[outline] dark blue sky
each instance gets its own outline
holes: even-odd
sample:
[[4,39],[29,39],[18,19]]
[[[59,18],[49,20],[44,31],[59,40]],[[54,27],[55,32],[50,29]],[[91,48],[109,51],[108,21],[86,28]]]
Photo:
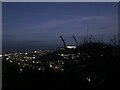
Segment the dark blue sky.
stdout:
[[79,42],[85,38],[87,30],[88,27],[88,31],[90,35],[91,33],[95,38],[103,40],[106,40],[112,36],[117,34],[118,26],[117,21],[118,17],[117,19],[118,12],[117,3],[109,3],[111,2],[105,3],[77,3],[35,3],[31,2],[33,3],[3,3],[3,47],[6,51],[15,50],[17,49],[18,51],[23,49],[29,49],[33,48],[34,49],[53,48],[58,46],[62,46],[62,43],[59,37],[60,35],[64,35],[63,36],[67,42],[67,44],[74,44],[74,40],[72,38],[72,34],[74,34]]

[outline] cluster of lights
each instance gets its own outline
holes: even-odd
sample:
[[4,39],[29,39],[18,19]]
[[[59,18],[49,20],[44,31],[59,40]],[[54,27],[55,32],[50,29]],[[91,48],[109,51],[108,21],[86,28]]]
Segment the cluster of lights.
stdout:
[[57,54],[60,56],[64,58],[65,59],[75,59],[81,56],[78,54]]
[[[27,67],[31,69],[31,68],[39,71],[43,71],[47,68],[51,68],[53,70],[57,72],[59,71],[63,72],[64,70],[65,72],[64,67],[65,62],[71,60],[71,58],[73,62],[74,61],[78,63],[78,62],[82,61],[84,62],[89,59],[92,58],[93,55],[97,55],[97,56],[102,58],[103,57],[106,55],[104,53],[88,52],[90,53],[83,52],[79,52],[75,54],[71,53],[66,53],[58,54],[59,57],[60,55],[63,59],[62,60],[58,60],[54,61],[53,59],[53,61],[51,60],[44,62],[41,61],[39,57],[43,55],[46,55],[48,52],[51,53],[57,50],[57,49],[53,50],[50,50],[45,52],[44,50],[44,52],[40,51],[35,51],[31,53],[33,54],[26,53],[28,52],[24,53],[15,53],[14,55],[10,54],[5,54],[3,55],[7,61],[9,61],[11,63],[18,63],[16,64],[20,67],[19,72],[21,73],[23,72],[25,67]],[[101,83],[105,81],[104,79],[98,79],[100,78],[93,75],[90,76],[90,75],[86,77],[86,75],[89,75],[85,73],[83,73],[84,75],[83,74],[84,79],[88,81],[90,83],[95,81],[96,80],[102,80],[100,81],[96,84],[101,85]],[[120,53],[116,53],[115,50],[116,49],[111,49],[113,50],[112,54],[115,56],[120,56]],[[86,68],[87,66],[87,64],[85,63],[81,65],[80,64],[80,68]],[[68,47],[66,48],[74,49],[77,47]],[[106,48],[106,46],[103,46],[103,48]],[[3,56],[1,55],[0,55],[1,58]],[[81,76],[79,77],[82,77],[82,73]],[[69,60],[65,60],[68,59],[69,59]]]
[[47,62],[45,63],[45,61],[43,65],[43,63],[40,59],[36,58],[46,54],[47,52],[44,51],[43,54],[41,50],[40,53],[38,51],[34,51],[34,52],[31,53],[33,54],[29,53],[25,52],[27,53],[19,53],[9,54],[5,54],[3,55],[6,61],[9,61],[11,63],[16,63],[21,69],[20,68],[20,73],[22,73],[22,69],[26,67],[39,70],[39,71],[43,70],[41,71],[45,70],[45,65],[44,67],[45,64],[48,65],[48,67],[52,68],[54,71],[63,71],[64,70],[63,67],[64,62],[60,61],[55,62],[49,61],[51,62]]
[[86,79],[90,82],[91,82],[91,79],[87,77]]
[[[65,71],[64,65],[66,62],[67,61],[69,62],[74,61],[78,63],[79,64],[78,62],[82,62],[83,60],[83,62],[80,66],[79,68],[83,69],[90,66],[87,66],[86,61],[91,59],[94,55],[102,58],[106,55],[105,54],[100,52],[88,52],[90,53],[86,52],[77,52],[76,54],[70,53],[62,53],[57,55],[63,58],[62,59],[62,60],[59,59],[55,61],[56,60],[48,60],[43,62],[39,57],[43,56],[41,55],[46,55],[47,53],[51,53],[57,50],[57,49],[53,50],[48,50],[43,52],[41,51],[33,51],[31,55],[31,53],[15,53],[14,55],[10,54],[4,54],[5,59],[11,63],[18,63],[16,64],[20,67],[19,72],[21,73],[23,72],[25,67],[27,67],[31,69],[31,68],[39,71],[43,71],[47,69],[45,68],[49,68],[57,72],[61,72]],[[97,81],[98,79],[98,83],[96,84],[101,85],[105,80],[103,78],[99,78],[100,75],[96,76],[98,75],[90,75],[90,72],[86,74],[86,71],[83,71],[82,75],[80,72],[80,78],[84,78],[84,80],[87,80],[90,84]],[[112,52],[113,56],[120,56],[120,53],[114,52],[117,50],[115,49],[111,49],[113,50]],[[67,48],[71,49],[75,49],[77,47],[73,47],[67,46]],[[106,46],[101,47],[104,49],[108,47]],[[64,48],[59,49],[62,50],[64,50]],[[0,55],[1,58],[3,56],[1,55]]]
[[60,61],[55,62],[49,61],[51,62],[47,62],[48,67],[49,67],[54,70],[57,71],[63,71],[64,69],[63,68],[64,62]]

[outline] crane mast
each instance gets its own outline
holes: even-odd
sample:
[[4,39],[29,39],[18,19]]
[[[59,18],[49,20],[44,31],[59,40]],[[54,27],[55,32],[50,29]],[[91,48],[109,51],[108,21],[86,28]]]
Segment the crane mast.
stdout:
[[65,41],[61,35],[60,37],[63,43],[65,48],[66,48],[66,44]]
[[78,43],[74,35],[73,34],[73,38],[75,42],[77,48],[78,44]]

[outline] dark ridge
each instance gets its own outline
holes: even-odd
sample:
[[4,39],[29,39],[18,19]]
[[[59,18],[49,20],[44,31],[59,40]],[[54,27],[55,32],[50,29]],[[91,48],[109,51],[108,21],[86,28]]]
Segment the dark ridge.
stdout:
[[[38,58],[40,59],[44,62],[45,70],[43,71],[38,71],[38,70],[25,67],[22,73],[19,73],[19,71],[20,67],[15,64],[9,62],[5,60],[4,59],[6,58],[3,57],[3,86],[2,90],[6,90],[10,89],[14,90],[21,89],[25,89],[25,88],[29,90],[30,89],[36,90],[51,89],[84,89],[96,89],[101,90],[106,89],[120,89],[119,85],[120,77],[119,78],[120,74],[120,46],[116,45],[112,45],[101,43],[85,43],[81,45],[80,45],[75,49],[69,49],[57,50],[51,53],[47,53],[47,54],[40,57]],[[63,61],[64,63],[64,67],[63,65],[64,71],[60,72],[61,71],[55,71],[46,65],[45,63],[50,61],[55,62],[59,61]],[[70,54],[70,55],[67,60],[59,55],[57,54]],[[79,52],[79,57],[72,59],[72,55],[78,55]]]

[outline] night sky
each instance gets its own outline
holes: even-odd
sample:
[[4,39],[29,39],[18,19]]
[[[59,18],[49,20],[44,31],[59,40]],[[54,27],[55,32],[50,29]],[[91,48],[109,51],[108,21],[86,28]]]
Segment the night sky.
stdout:
[[107,41],[113,36],[117,34],[118,28],[118,21],[117,23],[118,17],[118,10],[117,3],[109,3],[111,2],[105,3],[79,3],[51,3],[53,2],[47,3],[38,2],[40,3],[35,3],[31,2],[33,3],[3,3],[3,51],[11,52],[20,51],[28,51],[32,50],[43,49],[54,48],[63,46],[62,42],[59,36],[62,35],[66,41],[67,45],[74,45],[74,41],[72,37],[73,33],[78,41],[78,42],[82,42],[83,39],[86,38],[87,33],[87,29],[88,29],[88,33],[93,35],[96,39]]

